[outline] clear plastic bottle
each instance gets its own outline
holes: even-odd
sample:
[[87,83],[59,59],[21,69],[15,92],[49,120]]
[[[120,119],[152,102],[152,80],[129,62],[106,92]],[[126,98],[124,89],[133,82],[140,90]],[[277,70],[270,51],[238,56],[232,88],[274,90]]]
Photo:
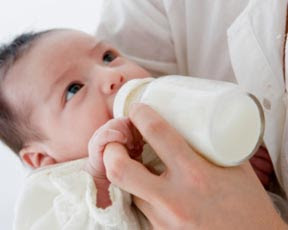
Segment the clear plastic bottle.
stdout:
[[247,159],[249,159],[258,148],[262,140],[264,129],[264,114],[261,106],[255,97],[242,90],[238,85],[227,82],[173,75],[157,78],[134,79],[124,84],[118,92],[114,101],[114,117],[118,117],[127,116],[131,104],[135,102],[139,102],[147,104],[155,110],[179,132],[188,142],[192,148],[209,160],[220,166],[230,166],[237,165]]

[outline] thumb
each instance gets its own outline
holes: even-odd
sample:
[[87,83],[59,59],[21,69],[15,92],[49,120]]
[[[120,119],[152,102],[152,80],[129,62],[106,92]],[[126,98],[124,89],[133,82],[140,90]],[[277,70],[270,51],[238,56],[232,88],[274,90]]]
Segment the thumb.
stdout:
[[143,165],[137,161],[130,158],[128,153],[125,147],[118,143],[109,143],[104,150],[104,154],[103,158],[107,176],[110,181],[122,189],[148,202],[148,203],[153,202],[157,200],[156,195],[159,190],[159,186],[161,186],[160,178],[156,175],[153,174]]

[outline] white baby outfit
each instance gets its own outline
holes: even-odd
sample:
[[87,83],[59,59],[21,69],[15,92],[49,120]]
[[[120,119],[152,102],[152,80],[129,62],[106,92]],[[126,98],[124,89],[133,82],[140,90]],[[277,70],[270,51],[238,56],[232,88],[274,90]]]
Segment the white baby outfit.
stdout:
[[[132,203],[131,196],[114,185],[110,185],[109,189],[112,205],[105,209],[96,207],[96,189],[93,178],[82,169],[87,158],[79,160],[53,165],[34,171],[27,177],[24,188],[17,203],[17,213],[14,225],[14,229],[18,230],[56,230],[61,229],[74,230],[111,229],[116,230],[120,229],[127,230],[150,229],[150,224],[138,209],[131,205]],[[159,172],[164,170],[163,166],[147,144],[143,153],[143,162]]]

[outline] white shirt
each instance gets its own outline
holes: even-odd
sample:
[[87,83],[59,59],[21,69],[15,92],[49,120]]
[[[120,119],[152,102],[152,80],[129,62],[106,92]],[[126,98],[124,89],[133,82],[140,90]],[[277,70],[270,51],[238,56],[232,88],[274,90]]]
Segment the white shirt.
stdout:
[[257,96],[264,109],[265,115],[265,130],[264,141],[272,160],[276,174],[280,183],[287,193],[288,191],[287,183],[288,177],[288,167],[286,158],[288,153],[284,146],[287,145],[288,139],[283,136],[287,129],[285,118],[286,114],[286,102],[287,100],[283,69],[283,58],[287,4],[287,0],[252,0],[228,31],[228,38],[231,60],[237,81],[242,87]]
[[235,81],[234,75],[230,61],[226,31],[247,4],[248,0],[205,0],[198,1],[192,0],[141,0],[137,1],[129,0],[106,0],[101,17],[102,21],[96,31],[96,37],[112,43],[124,54],[133,60],[137,61],[140,65],[159,75],[175,74],[211,78],[223,80]]

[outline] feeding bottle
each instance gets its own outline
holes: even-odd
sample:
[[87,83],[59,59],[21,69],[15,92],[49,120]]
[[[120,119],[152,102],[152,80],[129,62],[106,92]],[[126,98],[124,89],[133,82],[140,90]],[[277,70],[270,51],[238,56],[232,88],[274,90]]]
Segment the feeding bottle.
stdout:
[[158,78],[154,78],[134,79],[127,82],[120,88],[114,100],[113,111],[115,118],[127,116],[130,108],[131,104],[139,102],[147,104],[156,111],[186,139],[193,149],[215,164],[222,166],[232,166],[237,165],[250,158],[260,145],[262,140],[264,129],[264,114],[261,106],[255,97],[241,89],[238,85],[228,82],[181,76],[172,75]]

